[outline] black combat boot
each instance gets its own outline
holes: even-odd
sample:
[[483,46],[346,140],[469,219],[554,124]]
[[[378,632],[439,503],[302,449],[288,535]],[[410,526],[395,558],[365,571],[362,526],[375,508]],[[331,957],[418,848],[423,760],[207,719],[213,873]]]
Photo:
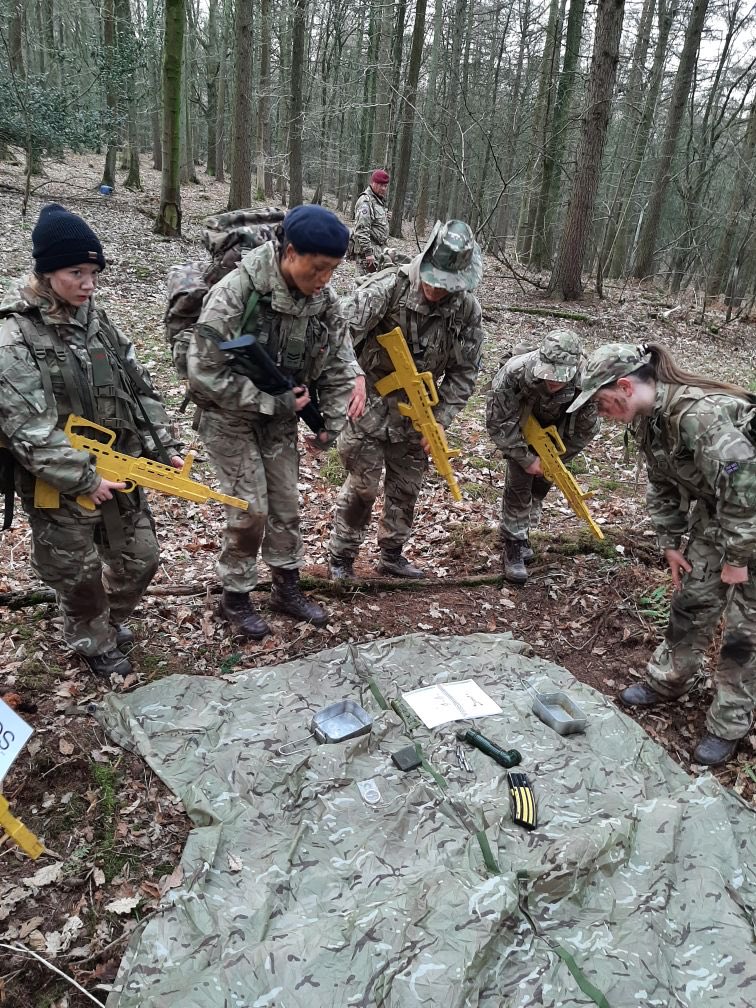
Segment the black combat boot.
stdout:
[[511,583],[520,584],[526,583],[528,575],[524,559],[525,542],[521,540],[506,539],[503,541],[502,560],[503,570],[505,579]]
[[522,555],[523,562],[526,564],[530,564],[535,556],[534,550],[532,548],[529,538],[526,538],[523,546]]
[[310,623],[316,626],[326,626],[329,616],[323,608],[303,595],[299,583],[299,572],[295,569],[271,568],[272,584],[270,603],[273,610],[287,614],[298,620]]
[[129,627],[124,624],[113,624],[113,628],[116,633],[116,647],[119,648],[126,646],[130,646],[134,644],[134,633]]
[[393,551],[385,550],[381,550],[381,558],[377,568],[378,573],[403,578],[414,579],[418,579],[426,577],[426,572],[415,566],[406,559],[402,554],[400,550]]
[[271,632],[269,625],[256,611],[250,603],[249,594],[245,592],[240,593],[223,590],[218,612],[232,625],[237,634],[248,639],[259,640]]
[[700,765],[717,766],[728,762],[734,755],[741,741],[740,738],[728,740],[707,732],[696,746],[691,755],[692,762]]
[[108,678],[114,673],[123,676],[130,674],[133,670],[133,666],[129,660],[117,647],[102,654],[96,655],[81,655],[91,672],[98,677]]
[[354,559],[350,557],[341,556],[333,554],[329,554],[328,561],[328,566],[330,578],[335,581],[353,581],[355,577],[353,567]]
[[625,688],[618,693],[618,699],[624,706],[633,707],[649,708],[663,703],[670,702],[673,698],[661,694],[655,690],[648,684],[644,682],[639,682]]

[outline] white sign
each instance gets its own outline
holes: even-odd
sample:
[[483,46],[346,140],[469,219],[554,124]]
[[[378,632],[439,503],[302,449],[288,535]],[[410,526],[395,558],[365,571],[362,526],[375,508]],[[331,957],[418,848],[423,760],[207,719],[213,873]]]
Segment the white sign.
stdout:
[[24,745],[31,735],[33,730],[27,723],[20,718],[17,713],[0,699],[0,780],[2,780]]
[[502,709],[472,680],[446,683],[417,689],[403,695],[404,700],[408,703],[427,727],[432,728],[451,721],[489,716],[501,713]]

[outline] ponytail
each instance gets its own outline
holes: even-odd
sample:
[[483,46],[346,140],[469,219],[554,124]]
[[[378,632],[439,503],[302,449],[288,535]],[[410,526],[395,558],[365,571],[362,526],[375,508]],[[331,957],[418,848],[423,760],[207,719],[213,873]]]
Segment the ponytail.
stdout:
[[638,348],[650,359],[636,370],[630,374],[640,381],[647,382],[652,380],[674,385],[691,385],[708,391],[721,392],[748,399],[752,396],[747,390],[735,384],[717,381],[692,372],[685,371],[677,366],[670,352],[664,346],[654,343],[645,343]]

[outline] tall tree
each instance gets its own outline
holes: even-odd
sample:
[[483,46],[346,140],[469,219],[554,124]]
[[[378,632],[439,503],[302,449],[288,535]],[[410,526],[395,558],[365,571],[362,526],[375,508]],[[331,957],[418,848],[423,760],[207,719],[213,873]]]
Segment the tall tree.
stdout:
[[390,234],[395,237],[402,237],[401,226],[411,159],[414,131],[414,112],[425,30],[426,0],[416,0],[415,17],[407,79],[403,102],[403,117],[398,159],[392,187],[393,193]]
[[252,89],[253,55],[254,46],[253,31],[253,20],[254,0],[236,0],[236,10],[234,31],[236,43],[235,52],[235,76],[236,84],[233,106],[232,142],[230,160],[230,188],[228,202],[228,210],[249,207],[251,199],[252,148],[253,144]]
[[640,280],[652,272],[661,215],[671,176],[671,166],[695,69],[708,7],[708,0],[694,0],[676,75],[660,154],[656,167],[651,192],[644,213],[631,274]]
[[302,152],[303,126],[304,115],[302,86],[303,82],[303,68],[305,56],[305,41],[308,0],[295,0],[293,12],[289,112],[289,185],[290,191],[289,198],[290,206],[300,205],[303,201]]
[[582,268],[593,215],[616,75],[624,12],[624,0],[598,0],[596,25],[586,104],[577,154],[576,167],[570,200],[556,264],[551,276],[548,290],[550,294],[560,291],[565,300],[580,298],[583,292]]
[[257,102],[257,124],[256,190],[258,198],[271,199],[273,194],[272,176],[268,162],[270,151],[270,119],[271,7],[270,0],[260,0],[260,36],[259,79]]
[[531,262],[536,268],[542,268],[551,253],[552,243],[551,231],[558,202],[561,168],[567,130],[568,118],[575,86],[586,0],[571,0],[567,24],[564,51],[564,59],[556,94],[553,117],[546,141],[543,159],[541,183],[534,223]]
[[181,195],[180,191],[181,141],[180,131],[182,90],[181,86],[183,45],[186,19],[185,0],[165,0],[165,19],[162,82],[163,104],[163,127],[161,191],[160,206],[154,229],[157,233],[169,236],[181,237]]

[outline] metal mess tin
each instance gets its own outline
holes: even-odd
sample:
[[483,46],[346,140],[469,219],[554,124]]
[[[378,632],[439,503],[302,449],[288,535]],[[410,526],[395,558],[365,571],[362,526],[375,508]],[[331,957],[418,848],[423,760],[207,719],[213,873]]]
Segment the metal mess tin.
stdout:
[[[345,699],[329,705],[316,712],[310,723],[309,729],[312,737],[319,743],[340,743],[369,733],[372,725],[372,718],[361,706],[351,699]],[[309,736],[281,745],[277,751],[282,755],[288,755],[304,750],[311,737]]]
[[561,735],[566,735],[585,731],[587,724],[587,717],[583,712],[566,693],[561,691],[545,693],[540,693],[531,687],[527,687],[533,698],[532,710],[540,720]]

